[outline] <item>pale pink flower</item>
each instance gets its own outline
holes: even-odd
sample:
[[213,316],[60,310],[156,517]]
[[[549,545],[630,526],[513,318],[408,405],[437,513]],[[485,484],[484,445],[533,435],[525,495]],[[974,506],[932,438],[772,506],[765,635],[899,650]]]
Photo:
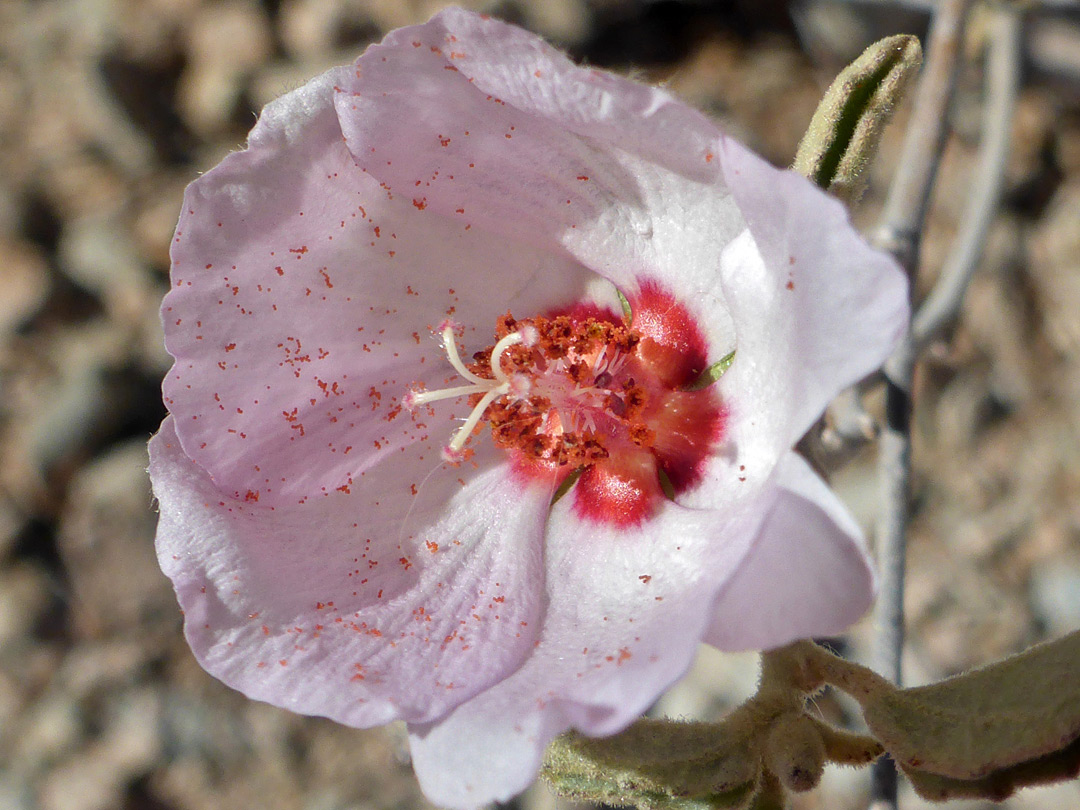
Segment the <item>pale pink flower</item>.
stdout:
[[[532,781],[547,741],[570,726],[601,736],[624,728],[685,671],[701,639],[727,649],[763,648],[846,628],[872,601],[873,580],[857,527],[825,484],[790,449],[837,392],[879,366],[907,317],[905,281],[895,264],[859,239],[841,207],[799,176],[772,168],[663,91],[575,65],[523,30],[460,10],[447,10],[425,25],[395,31],[350,66],[332,70],[267,106],[242,150],[189,186],[173,247],[172,289],[162,305],[168,349],[177,360],[163,387],[171,414],[152,443],[151,472],[161,511],[157,550],[185,613],[187,639],[206,670],[253,698],[360,727],[406,720],[422,787],[437,804],[465,808],[515,794]],[[735,360],[720,381],[698,392],[683,390],[707,367],[735,350]],[[571,470],[581,477],[563,498],[552,498]],[[634,319],[627,328],[617,289],[628,299]]]

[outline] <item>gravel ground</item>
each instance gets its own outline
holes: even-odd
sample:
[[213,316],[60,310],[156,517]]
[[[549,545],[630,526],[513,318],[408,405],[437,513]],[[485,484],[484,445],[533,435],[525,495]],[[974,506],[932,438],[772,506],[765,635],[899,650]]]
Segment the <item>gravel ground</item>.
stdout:
[[[145,474],[145,441],[164,415],[157,387],[170,362],[163,349],[156,308],[167,286],[168,250],[184,184],[241,144],[261,104],[333,64],[348,62],[387,29],[425,19],[440,3],[427,0],[5,0],[0,6],[0,615],[0,810],[191,810],[278,808],[387,810],[426,806],[411,776],[400,729],[356,731],[249,701],[203,674],[181,639],[179,610],[153,555],[154,515]],[[933,680],[1080,627],[1080,88],[1065,70],[1049,76],[1044,61],[1029,77],[1016,116],[1006,198],[959,322],[921,367],[916,387],[915,520],[911,553],[908,671],[913,682]],[[469,3],[526,25],[594,64],[665,82],[777,164],[789,163],[822,89],[861,38],[925,25],[918,14],[887,12],[851,17],[843,4],[817,4],[793,27],[784,2],[647,3],[630,0],[510,0],[499,4]],[[974,60],[963,75],[925,251],[928,284],[945,258],[969,184],[978,138],[980,72]],[[753,687],[754,658],[709,654],[664,703],[672,713],[714,714]],[[835,476],[835,483],[865,523],[874,513],[873,451],[869,448]],[[864,774],[836,771],[799,808],[858,808],[865,791]],[[872,223],[895,162],[906,109],[885,142],[859,222]],[[1019,794],[1008,808],[1076,808],[1080,793],[1076,783]],[[855,657],[866,652],[868,630],[861,625],[844,644]],[[825,697],[821,711],[837,718],[854,716],[850,706]],[[534,810],[553,806],[539,789],[521,801]]]

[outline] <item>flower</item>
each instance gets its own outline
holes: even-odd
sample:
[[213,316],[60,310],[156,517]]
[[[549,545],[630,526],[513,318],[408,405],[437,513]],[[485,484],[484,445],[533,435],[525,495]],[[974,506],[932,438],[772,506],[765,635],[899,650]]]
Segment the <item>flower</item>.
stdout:
[[[395,31],[349,66],[332,70],[265,107],[247,145],[189,186],[173,245],[172,287],[161,309],[174,366],[163,384],[170,415],[151,444],[151,475],[160,507],[157,552],[184,609],[187,640],[207,671],[251,697],[359,727],[406,720],[421,787],[438,804],[464,808],[511,796],[532,781],[548,740],[570,726],[601,736],[621,730],[685,671],[701,639],[727,649],[767,648],[804,636],[839,632],[868,608],[874,583],[857,528],[831,491],[790,449],[837,392],[877,367],[895,343],[907,318],[906,283],[894,263],[858,238],[840,205],[797,175],[774,169],[664,91],[575,65],[538,38],[504,23],[451,8],[420,26]],[[693,391],[700,375],[736,352],[720,381]]]

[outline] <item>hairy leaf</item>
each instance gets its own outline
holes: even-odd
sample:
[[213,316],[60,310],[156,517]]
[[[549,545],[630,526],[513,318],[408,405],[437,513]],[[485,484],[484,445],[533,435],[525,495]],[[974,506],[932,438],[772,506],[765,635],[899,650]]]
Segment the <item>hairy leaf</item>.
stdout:
[[[999,781],[1012,786],[1050,780],[1058,767],[1068,769],[1080,731],[1080,631],[1060,639],[1039,645],[1021,654],[982,668],[929,686],[878,693],[862,705],[868,727],[905,770],[965,781],[980,780],[991,786]],[[945,784],[928,778],[923,783]]]
[[1074,778],[1080,773],[1080,737],[1062,750],[1015,765],[996,770],[981,778],[966,780],[947,777],[907,767],[902,767],[916,791],[923,798],[933,801],[941,801],[964,798],[1002,801],[1020,788],[1056,782]]
[[719,724],[683,723],[667,720],[640,720],[621,734],[595,740],[571,733],[558,738],[548,750],[542,773],[558,794],[571,798],[624,806],[633,805],[650,810],[706,808],[741,808],[747,806],[756,793],[760,774],[760,758],[752,741],[752,731],[737,717]]

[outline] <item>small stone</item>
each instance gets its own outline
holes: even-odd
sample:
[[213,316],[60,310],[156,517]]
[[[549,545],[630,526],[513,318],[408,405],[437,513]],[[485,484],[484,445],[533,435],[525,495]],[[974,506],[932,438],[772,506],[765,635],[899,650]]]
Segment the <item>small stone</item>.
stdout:
[[0,806],[6,810],[38,810],[30,785],[18,775],[8,773],[0,783]]
[[128,226],[117,216],[99,216],[91,215],[71,221],[64,230],[59,246],[60,263],[65,273],[74,281],[93,292],[107,303],[118,302],[134,291],[148,288],[146,277],[130,236]]
[[1080,273],[1076,272],[1077,258],[1080,254],[1080,231],[1076,227],[1076,212],[1080,203],[1080,182],[1074,180],[1062,186],[1051,203],[1045,219],[1040,223],[1032,243],[1032,259],[1030,267],[1043,316],[1046,320],[1045,331],[1057,350],[1073,358],[1080,358],[1080,318],[1076,317],[1080,309]]
[[259,5],[241,2],[227,2],[204,5],[195,16],[187,33],[187,49],[190,66],[183,74],[178,90],[178,105],[185,122],[197,133],[211,135],[227,127],[251,72],[268,59],[273,46],[269,22]]
[[1076,630],[1080,625],[1080,563],[1073,561],[1054,560],[1037,567],[1032,573],[1030,589],[1030,597],[1033,609],[1038,617],[1046,625],[1049,636],[1060,636]]
[[107,768],[100,755],[86,754],[73,759],[54,769],[46,777],[40,789],[40,810],[105,810],[122,806],[123,798],[121,787],[116,775]]
[[146,187],[139,195],[132,230],[133,242],[141,262],[157,270],[166,271],[169,265],[169,251],[177,222],[184,189],[191,178],[187,173],[177,172],[164,175]]
[[46,258],[38,248],[25,241],[15,241],[0,236],[0,256],[4,257],[0,264],[0,289],[4,290],[0,298],[0,341],[40,308],[48,292],[48,267]]
[[52,603],[49,594],[53,587],[47,574],[35,563],[18,563],[0,571],[0,652],[8,652],[14,643],[32,637],[35,633],[36,626]]
[[321,55],[333,51],[337,43],[337,34],[346,16],[354,21],[363,19],[362,15],[337,0],[298,0],[282,7],[279,25],[280,35],[286,50],[293,59],[301,63],[319,59]]
[[149,687],[123,694],[112,702],[104,719],[104,729],[96,740],[47,774],[42,786],[40,797],[42,810],[109,810],[123,805],[124,794],[130,782],[147,773],[160,756],[160,744],[157,730],[161,699]]
[[119,446],[98,460],[82,468],[71,482],[67,508],[62,516],[58,536],[59,549],[80,606],[74,618],[78,628],[91,635],[135,629],[143,622],[175,613],[174,598],[168,582],[159,570],[152,542],[156,519],[150,508],[151,496],[145,471],[148,463],[145,444],[139,439]]
[[16,728],[14,758],[35,769],[46,768],[70,754],[80,743],[85,731],[78,709],[70,695],[52,694],[37,701],[23,717]]
[[128,687],[137,682],[146,674],[145,669],[155,655],[159,653],[149,639],[134,640],[121,638],[113,638],[97,642],[89,641],[78,645],[68,653],[59,672],[59,678],[66,692],[78,700],[90,699],[95,695]]

